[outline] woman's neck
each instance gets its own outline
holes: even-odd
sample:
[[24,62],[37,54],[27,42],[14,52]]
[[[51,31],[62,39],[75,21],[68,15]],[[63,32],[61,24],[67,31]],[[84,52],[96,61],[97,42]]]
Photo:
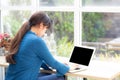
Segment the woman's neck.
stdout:
[[31,27],[31,31],[34,32],[38,37],[39,35],[38,31],[39,31],[37,27]]

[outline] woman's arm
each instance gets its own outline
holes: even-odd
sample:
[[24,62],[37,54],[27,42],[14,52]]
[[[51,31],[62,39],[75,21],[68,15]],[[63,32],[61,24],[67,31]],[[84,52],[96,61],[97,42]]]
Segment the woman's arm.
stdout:
[[67,72],[69,71],[69,67],[66,65],[56,60],[51,54],[44,41],[40,38],[41,39],[36,40],[33,46],[35,48],[36,52],[36,53],[39,57],[39,58],[43,60],[51,67],[55,69],[56,69],[58,76],[62,76]]
[[43,61],[42,65],[40,66],[44,69],[47,70],[51,70],[52,72],[52,69]]

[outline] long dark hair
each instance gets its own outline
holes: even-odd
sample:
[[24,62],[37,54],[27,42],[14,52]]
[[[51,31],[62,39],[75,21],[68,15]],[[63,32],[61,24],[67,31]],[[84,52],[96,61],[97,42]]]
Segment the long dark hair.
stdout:
[[26,32],[30,30],[31,28],[32,27],[38,24],[43,23],[43,25],[48,27],[50,29],[52,25],[52,21],[46,13],[42,12],[37,12],[33,14],[28,21],[24,23],[17,33],[13,39],[11,43],[11,45],[9,51],[11,53],[6,56],[6,60],[8,63],[15,64],[15,62],[13,58],[13,54],[14,56],[17,52],[19,48],[20,43],[22,39]]

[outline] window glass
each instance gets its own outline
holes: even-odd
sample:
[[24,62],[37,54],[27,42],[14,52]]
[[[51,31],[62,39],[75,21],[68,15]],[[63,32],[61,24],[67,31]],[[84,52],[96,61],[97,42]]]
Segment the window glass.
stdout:
[[94,54],[98,57],[96,58],[104,58],[102,59],[107,60],[107,58],[111,58],[112,59],[113,57],[118,58],[120,51],[119,52],[120,48],[120,37],[119,39],[120,35],[119,33],[120,31],[120,26],[119,28],[120,22],[119,24],[120,18],[120,13],[105,13],[89,12],[83,12],[82,19],[83,19],[82,24],[83,25],[82,28],[82,44],[85,45],[93,46],[97,48],[96,50],[96,54]]
[[[49,47],[52,54],[63,56],[67,56],[70,55],[71,49],[73,46],[74,35],[73,32],[74,34],[73,30],[74,31],[73,27],[74,25],[73,20],[74,22],[74,13],[72,12],[47,12],[48,14],[52,19],[54,23],[53,26],[52,30],[54,31],[52,33],[51,32],[47,32],[47,33],[51,33],[51,34],[49,35],[45,35],[44,38],[45,41],[48,46]],[[18,11],[14,10],[16,11],[4,11],[5,14],[4,15],[3,20],[4,32],[6,32],[14,36],[23,23],[25,21],[30,17],[31,13],[31,11]]]
[[73,6],[74,2],[74,0],[39,0],[39,5],[42,6]]
[[6,32],[14,36],[18,30],[21,26],[24,21],[26,21],[31,14],[31,11],[15,11],[17,10],[13,11],[14,10],[10,11],[3,11],[3,15],[4,13],[3,18],[3,24],[4,32]]
[[31,4],[31,0],[5,0],[1,2],[2,4],[2,6],[30,6]]
[[52,53],[53,54],[61,56],[66,56],[67,58],[70,54],[71,50],[73,46],[74,34],[74,22],[73,24],[74,20],[74,13],[72,12],[47,12],[50,16],[52,19],[54,23],[53,30],[52,34],[44,37],[46,42]]
[[119,3],[120,5],[120,0],[115,0],[117,1],[113,0],[82,0],[83,5],[86,6],[120,6]]

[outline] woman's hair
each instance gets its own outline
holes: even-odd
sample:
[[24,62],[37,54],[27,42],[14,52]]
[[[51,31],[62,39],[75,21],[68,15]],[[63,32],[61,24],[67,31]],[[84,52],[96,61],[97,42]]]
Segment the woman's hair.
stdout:
[[47,28],[51,28],[52,24],[52,21],[46,13],[42,12],[37,12],[33,14],[28,21],[24,23],[17,33],[13,39],[11,43],[11,45],[9,51],[11,53],[6,56],[6,60],[8,63],[15,64],[15,62],[13,58],[13,54],[14,56],[17,52],[19,48],[20,43],[22,39],[26,32],[30,30],[31,28],[32,27],[41,23],[43,23],[43,25],[49,27]]

